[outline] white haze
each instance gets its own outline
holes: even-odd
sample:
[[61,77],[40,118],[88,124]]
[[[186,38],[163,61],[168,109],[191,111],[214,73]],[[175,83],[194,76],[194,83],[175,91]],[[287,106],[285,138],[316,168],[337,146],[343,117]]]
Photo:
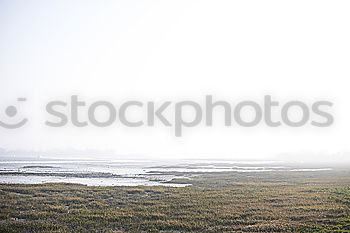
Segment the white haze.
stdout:
[[[350,151],[350,95],[348,82],[350,75],[350,1],[301,0],[291,1],[162,1],[21,1],[0,1],[0,108],[2,117],[5,108],[19,97],[29,98],[20,112],[31,120],[24,128],[12,131],[0,129],[0,147],[15,150],[21,149],[39,151],[69,148],[80,149],[113,150],[118,158],[209,159],[257,159],[286,158],[312,160],[320,155],[322,160],[350,160],[345,152]],[[48,101],[57,99],[68,100],[71,94],[77,94],[87,102],[103,99],[113,101],[117,105],[126,100],[180,101],[185,99],[202,101],[205,95],[210,94],[215,98],[234,102],[251,99],[260,101],[267,93],[280,101],[298,99],[308,102],[323,99],[334,102],[332,112],[336,120],[332,127],[319,129],[311,127],[293,129],[286,127],[274,129],[261,126],[249,129],[238,127],[223,127],[218,116],[214,127],[199,127],[187,130],[182,138],[175,137],[172,129],[160,126],[153,128],[126,128],[118,125],[104,129],[67,127],[56,129],[46,128],[43,123],[47,117],[44,113],[45,105]]]

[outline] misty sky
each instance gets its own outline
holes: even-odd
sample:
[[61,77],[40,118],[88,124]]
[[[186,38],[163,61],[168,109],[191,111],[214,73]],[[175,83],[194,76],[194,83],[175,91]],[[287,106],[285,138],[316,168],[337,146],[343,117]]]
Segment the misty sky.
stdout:
[[[33,1],[1,0],[0,8],[0,117],[5,120],[4,111],[9,104],[15,104],[18,97],[26,97],[28,102],[21,104],[20,114],[31,119],[26,126],[17,130],[7,130],[0,128],[0,147],[12,149],[45,150],[59,148],[93,149],[114,150],[117,155],[168,158],[203,158],[246,159],[255,158],[266,159],[285,153],[294,154],[328,154],[332,159],[334,153],[350,151],[350,94],[349,90],[350,66],[350,1],[202,1],[67,1]],[[217,99],[235,102],[248,99],[259,100],[268,94],[280,101],[298,99],[308,102],[323,99],[334,102],[332,112],[336,120],[332,127],[319,129],[311,127],[293,129],[286,127],[272,129],[265,127],[245,128],[232,126],[227,128],[219,124],[214,127],[199,127],[187,130],[183,137],[176,138],[171,129],[161,126],[153,128],[144,127],[132,129],[118,125],[104,129],[67,127],[56,129],[45,128],[43,123],[47,117],[44,111],[46,102],[57,99],[68,100],[74,93],[88,102],[104,99],[119,103],[128,100],[180,101],[186,99],[202,101],[205,95],[211,94]]]

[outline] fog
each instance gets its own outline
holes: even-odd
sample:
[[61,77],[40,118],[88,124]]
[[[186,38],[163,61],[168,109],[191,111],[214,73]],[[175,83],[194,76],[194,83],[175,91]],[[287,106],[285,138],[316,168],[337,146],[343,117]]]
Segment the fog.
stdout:
[[[16,123],[25,117],[29,121],[22,127],[14,130],[0,128],[0,147],[12,152],[3,155],[26,152],[26,156],[40,154],[72,158],[71,150],[78,151],[72,157],[133,159],[151,158],[164,159],[187,159],[266,160],[270,159],[298,161],[349,162],[350,112],[350,94],[348,84],[350,55],[350,16],[348,12],[350,1],[291,1],[163,1],[14,1],[0,1],[0,121]],[[283,103],[293,100],[303,101],[309,105],[317,101],[328,101],[334,104],[328,110],[335,120],[329,127],[314,127],[309,124],[302,127],[281,126],[273,128],[260,124],[255,127],[224,126],[224,111],[218,111],[214,117],[213,127],[202,124],[184,129],[182,137],[177,137],[172,129],[159,123],[152,127],[129,127],[119,124],[104,128],[91,126],[77,127],[71,124],[55,128],[44,125],[47,120],[57,120],[47,113],[45,105],[51,101],[69,101],[72,95],[77,95],[88,104],[101,100],[109,101],[118,106],[127,101],[164,102],[195,101],[202,104],[208,94],[217,100],[225,100],[235,105],[241,101],[255,101],[260,104],[266,94]],[[9,117],[6,110],[9,105],[17,106],[18,114],[14,117]],[[137,120],[143,113],[136,108],[131,113],[132,120]],[[81,109],[82,118],[86,117],[86,109]],[[26,102],[18,102],[16,98],[26,98]],[[95,151],[85,155],[80,151]]]

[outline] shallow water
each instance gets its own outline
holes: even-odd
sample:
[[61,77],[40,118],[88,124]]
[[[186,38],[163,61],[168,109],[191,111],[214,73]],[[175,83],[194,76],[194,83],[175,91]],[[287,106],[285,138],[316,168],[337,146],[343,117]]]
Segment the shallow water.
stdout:
[[298,168],[285,165],[279,161],[216,161],[212,160],[184,161],[122,160],[107,161],[95,160],[83,161],[73,160],[40,160],[36,161],[0,161],[0,183],[40,184],[39,183],[57,182],[76,183],[93,186],[136,186],[140,185],[149,186],[161,186],[182,187],[190,185],[186,184],[167,183],[175,178],[190,179],[196,174],[218,172],[245,172],[296,171],[302,172],[315,171],[324,171],[331,170],[331,168]]
[[139,185],[146,186],[159,186],[180,187],[184,187],[189,185],[183,184],[161,183],[162,182],[152,181],[148,180],[139,178],[88,178],[68,177],[46,176],[29,176],[15,175],[17,176],[9,175],[3,175],[0,179],[0,183],[17,184],[31,184],[54,183],[70,183],[81,184],[91,186],[141,186]]

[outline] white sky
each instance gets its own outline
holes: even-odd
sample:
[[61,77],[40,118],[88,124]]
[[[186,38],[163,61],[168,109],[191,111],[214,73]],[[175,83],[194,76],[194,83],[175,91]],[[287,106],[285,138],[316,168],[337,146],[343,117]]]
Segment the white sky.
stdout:
[[[330,153],[350,151],[350,94],[349,89],[350,65],[350,1],[299,0],[291,1],[181,1],[111,1],[26,1],[8,0],[0,2],[0,108],[2,116],[5,108],[19,97],[28,97],[20,112],[31,120],[24,128],[11,131],[0,128],[0,147],[15,149],[42,150],[55,148],[112,149],[120,155],[168,158],[222,158],[226,159],[253,158],[267,159],[282,153]],[[115,101],[116,105],[126,100],[180,101],[186,99],[202,101],[207,94],[212,94],[215,99],[235,102],[248,99],[261,100],[267,93],[280,101],[299,99],[308,102],[325,98],[335,103],[332,112],[336,123],[330,128],[317,129],[310,127],[292,129],[285,127],[274,129],[261,126],[249,129],[232,126],[228,128],[218,126],[210,128],[200,127],[187,130],[182,138],[175,138],[173,130],[163,127],[130,129],[118,125],[104,129],[89,127],[83,130],[71,127],[52,129],[43,126],[45,104],[50,100],[58,99],[67,100],[71,94],[79,94],[86,102],[103,99]]]

